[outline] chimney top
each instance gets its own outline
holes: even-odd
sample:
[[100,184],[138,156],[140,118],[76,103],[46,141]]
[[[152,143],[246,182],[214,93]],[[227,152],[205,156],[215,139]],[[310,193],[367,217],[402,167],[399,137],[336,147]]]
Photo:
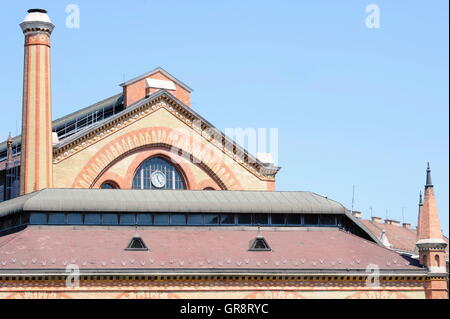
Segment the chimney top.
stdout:
[[30,9],[26,11],[29,13],[37,12],[41,13],[45,13],[46,15],[47,11],[48,10],[37,8],[33,8],[35,9]]
[[398,221],[390,219],[385,219],[385,224],[395,225],[396,226],[400,226],[400,221]]
[[411,224],[409,223],[404,223],[402,224],[404,228],[411,229]]
[[378,217],[372,216],[374,217],[371,217],[372,222],[374,222],[381,223],[381,219],[382,218]]
[[44,29],[49,30],[50,34],[54,27],[48,15],[46,10],[42,9],[30,9],[29,8],[28,13],[23,21],[20,25],[22,29],[24,32],[30,29]]
[[354,217],[359,218],[361,218],[362,214],[360,211],[353,211],[352,213]]

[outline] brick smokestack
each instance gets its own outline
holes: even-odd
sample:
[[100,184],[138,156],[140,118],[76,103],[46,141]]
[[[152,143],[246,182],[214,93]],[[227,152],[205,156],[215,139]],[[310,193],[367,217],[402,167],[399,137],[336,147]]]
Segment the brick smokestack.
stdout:
[[21,195],[53,186],[52,157],[52,116],[51,103],[50,44],[50,37],[54,27],[49,18],[46,11],[42,9],[30,9],[24,20],[20,25],[25,37],[24,52],[23,102],[22,111],[22,131],[20,181],[20,191]]

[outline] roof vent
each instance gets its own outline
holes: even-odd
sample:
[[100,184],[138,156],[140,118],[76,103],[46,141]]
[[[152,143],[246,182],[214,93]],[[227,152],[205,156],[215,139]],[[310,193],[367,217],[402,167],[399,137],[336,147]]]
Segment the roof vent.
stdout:
[[379,239],[384,246],[388,248],[391,248],[392,246],[388,239],[388,238],[385,231],[386,230],[382,230],[382,234],[381,232],[380,237]]
[[148,251],[148,249],[141,237],[139,235],[135,235],[130,242],[125,250],[142,251]]
[[271,251],[271,249],[264,237],[261,235],[259,227],[258,228],[258,233],[255,239],[254,239],[250,242],[250,246],[249,251]]

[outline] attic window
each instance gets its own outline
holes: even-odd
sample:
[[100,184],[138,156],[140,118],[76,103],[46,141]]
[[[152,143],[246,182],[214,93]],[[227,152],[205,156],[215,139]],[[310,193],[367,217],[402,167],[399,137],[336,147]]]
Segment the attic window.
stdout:
[[138,236],[134,236],[130,242],[125,250],[142,251],[148,251],[148,249],[143,240]]
[[271,249],[266,241],[263,237],[257,236],[251,243],[249,251],[271,251]]

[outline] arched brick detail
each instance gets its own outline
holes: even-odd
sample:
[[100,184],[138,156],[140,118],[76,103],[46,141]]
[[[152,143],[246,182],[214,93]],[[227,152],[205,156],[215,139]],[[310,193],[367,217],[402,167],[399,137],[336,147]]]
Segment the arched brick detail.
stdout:
[[[210,150],[204,145],[194,140],[192,137],[175,130],[163,127],[153,127],[136,130],[120,136],[106,145],[96,153],[82,169],[78,174],[72,186],[74,188],[90,188],[99,187],[102,181],[109,179],[114,181],[123,189],[131,188],[130,171],[125,178],[121,178],[115,174],[108,173],[108,169],[120,160],[137,152],[142,152],[142,161],[138,163],[133,162],[129,169],[133,174],[135,170],[134,165],[140,165],[141,162],[152,155],[161,154],[171,159],[171,161],[179,165],[191,189],[197,189],[195,178],[189,176],[190,170],[185,161],[190,161],[195,165],[203,169],[221,189],[236,190],[242,189],[242,187],[232,171],[214,152]],[[143,150],[148,151],[154,150],[158,152],[144,154]],[[141,154],[137,157],[141,158]]]
[[[191,169],[188,161],[179,155],[172,153],[169,149],[158,146],[147,146],[149,147],[140,148],[123,155],[108,166],[103,174],[99,175],[92,187],[93,188],[99,188],[105,182],[109,180],[113,181],[122,189],[132,189],[132,181],[137,170],[145,160],[155,157],[161,157],[173,164],[180,172],[186,184],[186,188],[196,190],[203,189],[203,185],[207,185],[216,189],[226,189],[225,185],[219,186],[220,182],[219,178],[216,176],[211,176],[205,181],[197,181]],[[125,176],[119,176],[109,170],[124,158],[135,155],[135,157],[127,169]],[[215,180],[219,180],[216,184]]]

